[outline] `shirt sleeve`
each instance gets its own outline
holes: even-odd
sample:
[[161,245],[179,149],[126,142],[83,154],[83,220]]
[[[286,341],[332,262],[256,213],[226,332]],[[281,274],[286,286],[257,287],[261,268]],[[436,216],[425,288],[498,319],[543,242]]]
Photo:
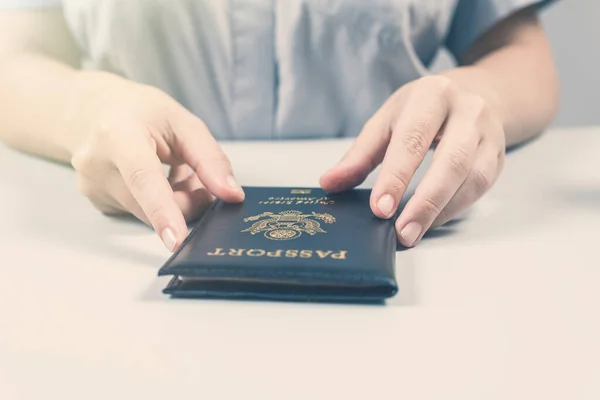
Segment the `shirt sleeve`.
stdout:
[[460,58],[479,37],[501,20],[522,9],[529,6],[534,6],[541,8],[556,0],[458,0],[454,12],[446,39],[446,47],[456,58]]
[[0,10],[24,10],[38,8],[53,7],[57,7],[61,6],[62,0],[0,0]]

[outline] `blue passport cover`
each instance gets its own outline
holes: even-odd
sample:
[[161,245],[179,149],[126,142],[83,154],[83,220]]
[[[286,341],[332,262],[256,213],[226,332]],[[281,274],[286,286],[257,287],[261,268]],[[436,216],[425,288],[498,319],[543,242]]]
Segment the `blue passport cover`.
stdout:
[[321,301],[382,301],[396,294],[395,263],[396,236],[392,219],[382,220],[373,215],[369,206],[370,190],[358,189],[336,194],[329,194],[319,188],[245,187],[246,198],[242,204],[228,204],[217,200],[205,213],[178,251],[160,268],[159,275],[174,275],[163,292],[174,297],[221,298]]

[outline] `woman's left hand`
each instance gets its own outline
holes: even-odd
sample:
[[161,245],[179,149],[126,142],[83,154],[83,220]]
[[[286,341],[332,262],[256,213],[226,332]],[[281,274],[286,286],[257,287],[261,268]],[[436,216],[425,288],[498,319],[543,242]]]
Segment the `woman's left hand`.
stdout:
[[505,157],[505,136],[502,123],[489,104],[480,96],[464,89],[446,76],[427,76],[403,86],[394,93],[366,124],[353,145],[340,162],[322,177],[321,186],[332,193],[359,185],[381,163],[381,170],[372,190],[370,205],[374,214],[381,218],[389,218],[394,215],[415,172],[433,145],[435,150],[431,165],[395,223],[399,241],[405,246],[413,247],[428,229],[444,224],[478,200],[493,184],[501,171]]

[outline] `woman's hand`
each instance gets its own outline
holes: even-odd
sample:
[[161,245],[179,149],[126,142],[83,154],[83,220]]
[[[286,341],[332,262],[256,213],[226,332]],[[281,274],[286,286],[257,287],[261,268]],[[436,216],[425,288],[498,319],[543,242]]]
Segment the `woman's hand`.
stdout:
[[367,123],[351,148],[338,164],[322,177],[321,184],[325,190],[333,192],[344,190],[360,184],[377,165],[381,164],[381,171],[371,193],[371,209],[379,218],[389,218],[394,215],[415,172],[431,147],[435,147],[432,164],[395,223],[399,241],[406,246],[414,246],[428,229],[442,225],[472,204],[484,194],[495,181],[501,171],[505,156],[505,136],[502,123],[488,104],[482,97],[466,90],[447,77],[441,76],[429,76],[407,84],[394,93]]
[[[101,90],[91,90],[90,102],[83,107],[75,106],[76,121],[70,125],[76,133],[72,151],[72,164],[76,171],[80,191],[89,198],[96,208],[107,214],[128,212],[152,226],[170,251],[175,250],[187,236],[186,218],[190,218],[213,200],[213,195],[227,202],[241,202],[244,198],[244,193],[234,178],[230,162],[208,130],[204,123],[160,90],[102,74],[82,73],[81,91],[101,86]],[[171,165],[169,178],[164,174],[163,163]]]

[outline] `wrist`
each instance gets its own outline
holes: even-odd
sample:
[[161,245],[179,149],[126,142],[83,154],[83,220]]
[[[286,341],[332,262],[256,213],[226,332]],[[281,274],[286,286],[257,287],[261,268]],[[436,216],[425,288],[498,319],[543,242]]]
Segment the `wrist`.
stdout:
[[86,139],[87,134],[91,131],[91,125],[97,122],[95,115],[102,106],[104,104],[112,99],[111,93],[115,92],[115,86],[123,83],[124,79],[116,75],[100,71],[91,71],[79,70],[74,73],[70,82],[67,86],[66,100],[60,124],[64,129],[64,133],[62,146],[69,155],[70,158],[76,150]]
[[446,77],[454,82],[462,88],[470,92],[480,96],[484,99],[494,114],[501,123],[506,133],[513,124],[509,117],[508,107],[502,97],[494,78],[490,72],[482,68],[475,66],[453,68],[440,74]]

